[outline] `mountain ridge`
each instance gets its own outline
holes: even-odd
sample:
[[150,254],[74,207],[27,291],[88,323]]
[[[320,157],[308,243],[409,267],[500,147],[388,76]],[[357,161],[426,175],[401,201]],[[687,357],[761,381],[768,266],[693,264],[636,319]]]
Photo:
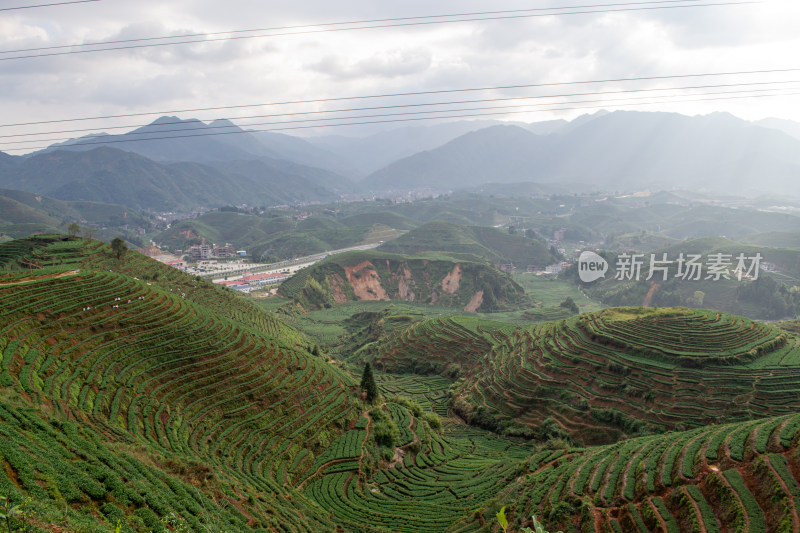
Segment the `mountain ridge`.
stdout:
[[87,200],[118,204],[136,208],[163,211],[246,203],[250,205],[260,201],[262,205],[269,205],[335,198],[335,193],[303,177],[276,169],[263,162],[242,163],[251,170],[241,172],[220,170],[211,166],[192,162],[161,164],[139,154],[102,146],[86,151],[58,150],[27,157],[12,169],[0,172],[0,186],[48,195],[64,200]]
[[510,182],[514,181],[591,183],[604,190],[689,187],[744,193],[759,191],[779,191],[789,187],[800,166],[800,141],[778,130],[758,126],[724,113],[692,117],[671,113],[615,111],[588,120],[573,128],[559,130],[546,136],[532,136],[521,128],[506,125],[502,131],[493,127],[463,135],[438,148],[399,160],[373,173],[362,181],[365,187],[380,189],[399,189],[425,186],[437,189],[463,188],[489,182]]

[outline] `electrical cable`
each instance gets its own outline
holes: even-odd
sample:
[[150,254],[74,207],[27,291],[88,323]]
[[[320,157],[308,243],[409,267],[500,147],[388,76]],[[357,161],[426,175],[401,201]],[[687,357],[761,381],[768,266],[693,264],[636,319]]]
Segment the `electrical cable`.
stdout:
[[[324,127],[332,127],[431,120],[436,120],[458,118],[470,118],[488,116],[495,116],[541,112],[564,111],[648,105],[656,105],[666,103],[662,101],[652,101],[650,102],[636,102],[612,103],[605,102],[599,105],[583,106],[573,106],[521,111],[495,111],[488,113],[472,113],[432,117],[396,118],[364,121],[363,118],[374,118],[382,115],[358,117],[325,119],[323,120],[351,120],[355,119],[360,121],[334,124],[325,124]],[[82,142],[72,146],[106,145],[124,142],[132,142],[189,138],[222,135],[320,128],[320,124],[285,126],[252,130],[240,130],[228,132],[209,132],[181,135],[176,135],[138,139],[114,139]],[[710,101],[799,95],[800,92],[774,94],[753,94],[733,96],[714,96],[710,98],[695,98],[675,100],[670,103],[680,103],[704,101]],[[50,146],[10,148],[5,151],[33,151],[51,148]],[[458,110],[443,110],[438,113],[458,112]],[[418,115],[426,112],[415,112],[404,115]],[[385,115],[395,116],[404,114]],[[28,142],[42,142],[29,140]],[[553,105],[565,105],[563,104],[549,104]]]
[[533,12],[606,7],[631,6],[649,4],[666,4],[696,2],[705,0],[657,0],[653,1],[584,5],[526,9],[447,14],[389,18],[325,23],[264,28],[186,34],[156,37],[93,42],[70,45],[61,45],[33,48],[0,51],[0,53],[15,53],[52,50],[70,48],[77,46],[97,46],[158,40],[213,36],[230,34],[249,33],[260,31],[272,31],[318,27],[361,24],[384,22],[393,22],[407,20],[420,20],[437,18],[505,14],[512,13]]
[[11,7],[4,8],[0,8],[0,11],[7,11],[28,9],[46,7],[58,6],[83,3],[98,2],[102,0],[73,0],[71,1],[67,1],[55,3],[42,4],[25,6]]
[[[433,102],[352,108],[255,115],[193,119],[202,122],[210,122],[216,120],[243,120],[274,117],[289,117],[305,115],[316,115],[334,113],[406,108],[457,105],[464,104],[502,102],[507,101],[537,99],[564,98],[588,96],[611,95],[648,92],[677,91],[702,89],[725,88],[779,84],[800,83],[800,80],[784,80],[780,81],[758,82],[655,88],[561,94],[549,95],[520,96],[514,97]],[[80,133],[139,128],[148,126],[161,128],[168,125],[186,124],[185,120],[159,122],[159,124],[142,124],[113,126],[17,134],[0,135],[0,139],[12,137],[26,137],[74,133]],[[159,134],[178,131],[186,131],[186,128],[168,130],[160,130]],[[227,128],[231,126],[205,126],[204,129]],[[151,134],[155,132],[129,132],[128,135]],[[239,126],[258,125],[262,124],[239,124]],[[52,139],[53,141],[66,139]],[[43,142],[51,139],[42,139]]]
[[259,35],[223,37],[209,39],[178,41],[166,43],[155,43],[113,47],[88,50],[73,50],[40,54],[33,54],[8,57],[0,57],[0,61],[58,56],[89,53],[147,48],[202,43],[296,35],[374,29],[420,26],[466,22],[471,22],[493,20],[502,20],[543,17],[620,12],[643,11],[705,7],[714,7],[763,3],[759,0],[745,0],[741,1],[731,1],[703,4],[676,5],[579,11],[544,14],[507,15],[492,17],[481,17],[465,19],[413,22],[353,27],[349,28],[331,28]]
[[20,123],[0,124],[0,127],[16,127],[69,122],[124,118],[159,115],[165,115],[229,109],[332,102],[427,95],[502,90],[596,84],[695,78],[708,77],[752,75],[757,74],[781,74],[795,72],[800,72],[800,68],[783,68],[746,71],[739,71],[650,76],[578,81],[538,83],[534,84],[521,84],[472,88],[464,88],[381,94],[323,98],[289,101],[194,108],[171,110],[71,118]]

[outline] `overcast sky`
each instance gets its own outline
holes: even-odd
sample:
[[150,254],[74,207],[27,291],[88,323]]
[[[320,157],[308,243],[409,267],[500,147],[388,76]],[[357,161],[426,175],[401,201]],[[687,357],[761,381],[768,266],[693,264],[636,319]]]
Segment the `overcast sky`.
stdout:
[[[395,93],[779,69],[800,69],[800,1],[772,0],[740,5],[706,5],[726,0],[688,0],[623,6],[671,8],[518,18],[342,31],[311,31],[349,26],[326,26],[271,32],[296,34],[178,45],[12,59],[21,55],[87,50],[80,47],[0,54],[0,113],[2,125],[100,116]],[[494,11],[612,4],[609,0],[406,1],[238,0],[111,0],[14,10],[9,7],[51,3],[58,0],[7,0],[0,4],[0,33],[5,51],[166,36],[380,19]],[[777,85],[740,85],[800,79],[800,70],[794,72],[570,85],[443,94],[180,113],[180,118],[214,119],[266,114],[454,101],[712,85],[728,87],[449,105],[453,115],[528,110],[525,114],[493,115],[487,118],[532,121],[574,117],[600,108],[674,111],[692,115],[725,110],[748,120],[775,117],[800,121],[800,95],[800,82]],[[159,116],[150,116],[0,128],[1,135],[146,124]],[[17,153],[9,148],[50,144],[36,137],[0,137],[0,150]],[[355,133],[355,128],[342,126],[323,130],[285,130],[292,134]],[[527,105],[539,108],[478,109],[490,106]],[[278,120],[263,118],[237,121],[244,125]],[[330,116],[357,116],[380,113],[361,111]],[[564,11],[603,11],[610,7],[568,9]],[[44,139],[59,139],[80,134],[52,134]],[[27,138],[35,144],[8,145]],[[409,107],[381,113],[409,112]],[[664,102],[663,95],[679,95]]]

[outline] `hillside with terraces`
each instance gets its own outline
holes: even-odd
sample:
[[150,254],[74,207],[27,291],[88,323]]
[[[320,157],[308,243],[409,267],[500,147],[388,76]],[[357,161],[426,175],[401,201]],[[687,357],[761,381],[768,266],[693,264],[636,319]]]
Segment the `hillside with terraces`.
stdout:
[[745,532],[792,531],[800,530],[800,457],[797,446],[800,415],[795,414],[755,420],[744,423],[702,427],[693,430],[631,439],[602,447],[544,450],[532,456],[526,464],[528,473],[508,490],[515,502],[513,509],[515,521],[524,522],[532,513],[544,518],[552,528],[560,527],[565,531],[667,531]]
[[363,357],[373,358],[379,369],[395,372],[435,373],[457,377],[452,394],[452,408],[468,421],[492,429],[502,429],[528,435],[550,417],[579,444],[607,444],[624,437],[797,412],[800,407],[800,347],[796,335],[773,326],[709,310],[616,308],[555,322],[520,327],[463,316],[426,320],[362,348]]
[[[321,345],[246,298],[160,264],[133,251],[118,257],[106,243],[61,236],[34,236],[0,245],[0,495],[28,506],[25,518],[15,519],[31,531],[77,531],[440,532],[498,531],[494,514],[505,504],[515,530],[528,524],[532,513],[564,531],[789,531],[800,529],[800,399],[798,339],[794,333],[722,312],[680,309],[611,309],[554,322],[520,326],[473,316],[451,316],[413,322],[357,347],[348,361],[333,359]],[[372,406],[362,400],[352,360],[377,365],[381,400]]]
[[[507,458],[525,459],[529,448],[480,430],[443,430],[427,395],[438,395],[425,388],[418,398],[427,410],[406,402],[391,402],[367,415],[352,377],[320,355],[317,345],[244,299],[130,251],[118,260],[107,244],[56,236],[39,236],[0,245],[0,331],[2,412],[0,418],[0,493],[18,503],[29,497],[37,509],[32,525],[49,523],[75,531],[112,530],[119,520],[123,531],[176,530],[167,519],[174,516],[195,532],[215,524],[226,531],[331,531],[343,523],[348,531],[428,531],[440,529],[485,506],[517,473]],[[385,415],[400,429],[394,445],[404,469],[385,474],[386,459],[368,456],[371,419]],[[472,484],[476,477],[482,478],[481,491]],[[429,496],[444,491],[435,502]]]
[[[198,511],[212,499],[226,504],[221,519],[228,527],[265,526],[304,516],[300,529],[312,529],[331,522],[322,512],[292,499],[292,482],[334,438],[359,418],[349,376],[310,353],[306,338],[240,299],[130,251],[125,261],[118,261],[103,242],[33,238],[4,244],[0,252],[3,262],[39,267],[4,276],[0,282],[2,374],[5,413],[1,416],[8,450],[12,442],[29,453],[3,453],[7,466],[2,491],[19,501],[23,494],[49,501],[86,504],[97,500],[103,519],[127,514],[131,508],[180,514],[196,528]],[[290,470],[289,460],[306,457]],[[241,502],[251,502],[245,512]],[[136,477],[125,473],[134,468]]]

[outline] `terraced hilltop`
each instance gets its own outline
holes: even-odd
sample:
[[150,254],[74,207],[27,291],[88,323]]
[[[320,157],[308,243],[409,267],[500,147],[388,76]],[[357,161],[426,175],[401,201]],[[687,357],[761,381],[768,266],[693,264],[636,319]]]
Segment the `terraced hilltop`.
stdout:
[[397,372],[434,372],[459,376],[453,395],[452,406],[467,420],[486,427],[499,428],[514,424],[517,432],[535,428],[551,417],[578,442],[589,444],[611,443],[624,436],[793,413],[800,409],[800,346],[795,335],[778,328],[732,315],[708,310],[617,308],[555,322],[522,327],[461,317],[426,320],[364,349],[380,368]]
[[[25,507],[26,517],[15,522],[35,532],[75,531],[442,532],[498,531],[495,513],[506,504],[514,529],[527,524],[532,513],[564,531],[790,531],[800,530],[800,428],[797,336],[782,329],[714,311],[613,309],[526,328],[467,316],[422,321],[365,345],[355,355],[394,373],[377,374],[383,397],[375,406],[364,403],[354,376],[306,336],[239,296],[129,251],[121,259],[104,243],[58,236],[37,236],[0,245],[0,494]],[[457,421],[456,413],[487,427],[531,438],[511,438]],[[579,449],[566,440],[610,443]]]

